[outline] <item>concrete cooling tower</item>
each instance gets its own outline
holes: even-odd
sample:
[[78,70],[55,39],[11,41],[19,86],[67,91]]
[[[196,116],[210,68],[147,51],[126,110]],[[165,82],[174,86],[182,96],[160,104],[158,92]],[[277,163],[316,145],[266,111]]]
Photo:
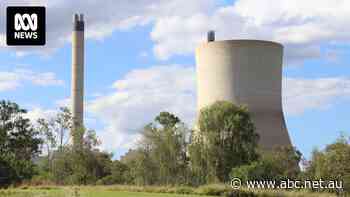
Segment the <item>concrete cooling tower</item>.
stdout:
[[236,104],[246,105],[251,115],[257,131],[260,136],[260,144],[263,148],[270,149],[275,146],[286,145],[291,145],[291,143],[285,123],[282,107],[281,89],[282,73],[283,45],[274,42],[254,40],[240,40],[214,41],[212,33],[209,33],[208,42],[200,45],[196,50],[197,75],[198,95],[198,110],[220,100],[230,101]]

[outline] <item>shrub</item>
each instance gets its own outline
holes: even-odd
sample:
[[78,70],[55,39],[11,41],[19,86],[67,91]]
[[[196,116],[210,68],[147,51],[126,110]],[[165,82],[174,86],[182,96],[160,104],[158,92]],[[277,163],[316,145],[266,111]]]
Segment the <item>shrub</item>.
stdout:
[[206,185],[198,187],[195,191],[196,194],[203,195],[210,195],[219,196],[231,191],[232,191],[232,188],[228,187],[230,186],[216,184],[212,184],[210,185]]
[[103,177],[103,178],[98,180],[96,183],[98,185],[111,185],[115,184],[115,180],[113,176],[109,175],[110,176]]
[[324,151],[320,151],[316,150],[313,152],[312,159],[307,167],[306,176],[310,178],[316,179],[331,180],[342,180],[344,185],[344,189],[349,192],[350,190],[350,164],[349,166],[350,158],[350,145],[349,140],[344,137],[341,137],[334,143],[327,146]]
[[275,171],[274,172],[274,167],[272,163],[263,160],[263,161],[254,162],[248,165],[244,165],[236,168],[233,168],[230,174],[232,176],[230,177],[239,178],[243,183],[249,180],[269,180],[276,179],[277,175]]
[[175,187],[174,193],[181,194],[191,194],[195,191],[192,190],[194,189],[190,187],[181,186],[179,187]]
[[301,155],[295,148],[286,146],[288,147],[278,147],[268,152],[262,152],[259,160],[251,163],[247,165],[243,165],[232,169],[230,175],[232,177],[239,178],[243,183],[249,180],[273,180],[277,181],[282,180],[288,178],[298,178],[300,171],[298,164],[301,159]]

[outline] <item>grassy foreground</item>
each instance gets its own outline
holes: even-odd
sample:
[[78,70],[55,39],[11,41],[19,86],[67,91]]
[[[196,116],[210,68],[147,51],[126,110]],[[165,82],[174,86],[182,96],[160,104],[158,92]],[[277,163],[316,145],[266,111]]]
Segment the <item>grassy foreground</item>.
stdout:
[[192,195],[170,194],[166,194],[150,193],[138,192],[116,191],[91,191],[85,190],[78,192],[76,192],[72,190],[37,190],[33,189],[29,190],[21,190],[15,189],[17,190],[12,190],[4,191],[0,192],[0,196],[3,197],[200,197],[197,195]]
[[158,193],[150,193],[134,191],[133,192],[129,191],[122,191],[110,190],[110,188],[92,187],[82,187],[80,188],[76,187],[72,188],[64,187],[58,188],[38,188],[14,189],[0,190],[0,197],[199,197],[199,195],[188,195],[180,194]]
[[251,191],[243,190],[238,193],[231,193],[235,191],[233,190],[221,185],[210,185],[197,188],[183,187],[147,187],[125,186],[120,186],[94,186],[72,187],[25,187],[13,189],[0,190],[0,197],[194,197],[217,196],[240,197],[335,197],[335,194],[322,193],[303,191],[283,191],[273,190]]

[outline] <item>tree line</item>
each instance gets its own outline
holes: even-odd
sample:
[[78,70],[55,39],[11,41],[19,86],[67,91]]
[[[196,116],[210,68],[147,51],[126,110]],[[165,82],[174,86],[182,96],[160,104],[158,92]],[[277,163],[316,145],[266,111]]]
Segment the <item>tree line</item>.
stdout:
[[[137,145],[118,160],[113,160],[113,154],[97,149],[100,142],[94,130],[79,128],[71,134],[69,132],[72,126],[72,116],[68,109],[62,107],[55,117],[51,118],[40,119],[34,123],[25,117],[26,110],[22,109],[15,103],[8,101],[0,101],[0,186],[4,186],[27,183],[34,184],[58,184],[62,185],[79,184],[101,184],[105,185],[116,184],[143,185],[183,185],[196,186],[213,183],[228,183],[234,176],[244,180],[261,180],[308,179],[343,180],[345,188],[349,188],[350,178],[350,146],[349,139],[342,137],[322,150],[315,150],[310,160],[306,160],[296,148],[287,146],[276,147],[271,150],[264,150],[259,147],[259,136],[256,132],[247,107],[237,106],[227,101],[219,101],[201,110],[195,129],[191,129],[174,114],[167,112],[162,112],[140,130],[141,138]],[[75,134],[76,139],[82,139],[78,146],[72,143]]]

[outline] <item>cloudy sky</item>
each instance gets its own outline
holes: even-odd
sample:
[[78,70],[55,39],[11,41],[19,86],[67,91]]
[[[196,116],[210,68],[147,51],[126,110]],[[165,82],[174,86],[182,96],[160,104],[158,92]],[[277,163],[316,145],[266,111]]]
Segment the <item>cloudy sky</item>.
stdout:
[[[283,80],[283,105],[288,129],[294,145],[308,157],[313,149],[317,147],[321,148],[335,140],[342,132],[350,135],[349,113],[350,107],[350,1],[346,0],[278,0],[138,0],[129,1],[124,0],[0,0],[0,98],[17,102],[23,107],[29,109],[29,115],[32,119],[51,116],[59,106],[69,105],[70,90],[71,60],[70,37],[72,26],[72,13],[81,12],[85,14],[87,35],[86,48],[86,113],[85,121],[89,127],[96,129],[103,143],[103,148],[114,153],[118,157],[135,144],[138,137],[138,131],[145,123],[149,122],[161,111],[169,111],[174,113],[191,126],[196,113],[196,84],[194,50],[198,43],[205,41],[206,32],[210,29],[216,29],[218,39],[265,39],[280,42],[285,46]],[[45,47],[7,47],[5,43],[5,11],[7,5],[43,5],[47,7],[47,43]]]

